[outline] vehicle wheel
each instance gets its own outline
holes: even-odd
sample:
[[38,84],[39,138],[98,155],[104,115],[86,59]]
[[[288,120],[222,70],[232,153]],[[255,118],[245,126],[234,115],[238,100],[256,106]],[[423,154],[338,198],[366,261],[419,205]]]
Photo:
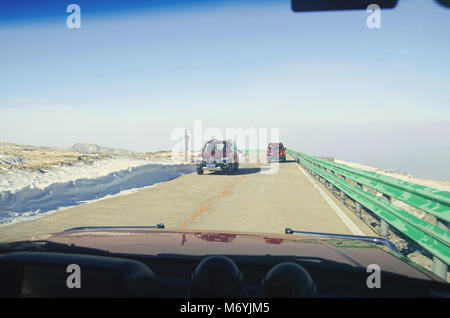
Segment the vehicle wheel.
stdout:
[[230,163],[227,168],[227,173],[230,174],[234,171],[234,164],[232,164]]
[[233,169],[234,171],[238,170],[239,164],[240,163],[235,163]]
[[201,168],[199,169],[197,169],[197,174],[199,175],[203,175],[204,170]]

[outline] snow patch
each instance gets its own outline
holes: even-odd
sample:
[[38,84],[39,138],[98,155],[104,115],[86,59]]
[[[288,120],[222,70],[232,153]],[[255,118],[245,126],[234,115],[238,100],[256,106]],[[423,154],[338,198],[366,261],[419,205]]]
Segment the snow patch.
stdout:
[[19,164],[23,162],[23,160],[21,157],[17,156],[10,155],[0,154],[0,164]]
[[153,185],[157,183],[173,179],[184,174],[195,172],[194,165],[169,162],[153,162],[147,159],[125,158],[114,158],[96,161],[91,164],[81,164],[68,167],[60,167],[42,173],[20,172],[0,172],[0,226],[37,217],[49,212],[60,210],[65,207],[73,206],[120,194],[124,195],[133,192],[137,189]]

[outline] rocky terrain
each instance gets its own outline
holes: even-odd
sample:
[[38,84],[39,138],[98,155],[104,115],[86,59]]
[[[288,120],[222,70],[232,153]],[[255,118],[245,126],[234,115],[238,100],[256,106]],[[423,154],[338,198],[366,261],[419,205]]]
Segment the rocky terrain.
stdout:
[[171,153],[167,151],[163,151],[143,153],[134,153],[121,149],[110,148],[89,144],[76,144],[66,149],[60,149],[16,144],[12,143],[0,142],[0,172],[5,171],[13,171],[44,172],[50,169],[60,167],[71,166],[78,163],[91,163],[97,160],[112,158],[125,157],[144,159],[158,159],[171,160]]

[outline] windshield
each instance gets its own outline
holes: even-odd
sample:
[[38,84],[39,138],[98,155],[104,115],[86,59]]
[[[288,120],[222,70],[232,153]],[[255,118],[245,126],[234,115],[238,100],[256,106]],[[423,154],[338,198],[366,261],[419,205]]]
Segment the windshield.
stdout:
[[269,149],[272,150],[282,150],[283,148],[281,144],[272,144],[274,145],[270,145]]
[[203,153],[206,154],[211,154],[214,152],[221,152],[224,150],[225,146],[226,145],[222,142],[209,142],[205,145]]
[[28,1],[5,0],[0,5],[0,242],[50,238],[52,234],[74,227],[133,226],[153,226],[163,222],[165,229],[289,235],[338,234],[387,238],[395,244],[404,258],[443,277],[447,277],[450,210],[450,58],[450,9],[436,1],[399,1],[393,9],[380,9],[375,3],[362,10],[295,12],[289,0],[170,1],[81,1],[64,4],[58,1],[44,1],[41,7]]

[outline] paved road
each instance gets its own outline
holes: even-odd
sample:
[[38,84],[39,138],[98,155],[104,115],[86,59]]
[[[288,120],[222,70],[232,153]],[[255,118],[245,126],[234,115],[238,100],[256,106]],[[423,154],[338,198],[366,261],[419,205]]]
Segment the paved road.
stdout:
[[267,174],[269,167],[266,163],[258,164],[243,163],[236,173],[229,175],[219,172],[207,172],[203,175],[191,174],[182,176],[176,179],[145,188],[131,194],[109,198],[67,209],[35,220],[3,227],[0,231],[0,241],[30,238],[45,238],[46,234],[60,231],[68,228],[81,226],[154,225],[163,221],[167,228],[222,230],[283,233],[286,226],[297,230],[351,234],[376,235],[373,231],[337,200],[326,192],[323,187],[306,174],[294,161],[280,162],[278,172],[271,174]]

